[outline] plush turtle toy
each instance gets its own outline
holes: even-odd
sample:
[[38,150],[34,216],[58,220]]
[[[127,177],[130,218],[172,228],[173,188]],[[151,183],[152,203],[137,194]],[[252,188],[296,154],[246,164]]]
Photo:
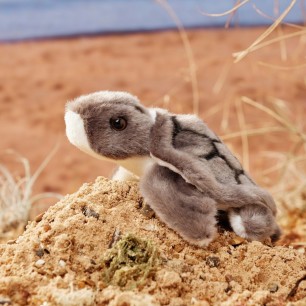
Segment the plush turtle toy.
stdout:
[[199,246],[206,246],[214,239],[216,232],[216,219],[217,211],[225,211],[228,215],[229,223],[236,234],[246,239],[262,241],[270,237],[274,242],[280,237],[280,230],[275,220],[276,206],[270,194],[256,184],[244,170],[240,163],[227,147],[205,123],[194,115],[174,115],[163,109],[144,107],[137,98],[126,92],[102,91],[79,97],[67,103],[65,117],[67,137],[71,143],[83,151],[95,157],[114,162],[120,166],[112,179],[121,180],[139,179],[141,193],[149,205],[163,222],[180,234],[186,241]]

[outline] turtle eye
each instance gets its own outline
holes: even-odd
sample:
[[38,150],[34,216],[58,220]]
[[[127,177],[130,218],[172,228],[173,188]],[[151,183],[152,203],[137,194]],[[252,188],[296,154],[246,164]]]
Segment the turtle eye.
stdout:
[[110,124],[111,128],[117,131],[121,131],[125,129],[127,126],[127,120],[125,118],[121,117],[116,117],[118,118],[114,118],[110,119]]

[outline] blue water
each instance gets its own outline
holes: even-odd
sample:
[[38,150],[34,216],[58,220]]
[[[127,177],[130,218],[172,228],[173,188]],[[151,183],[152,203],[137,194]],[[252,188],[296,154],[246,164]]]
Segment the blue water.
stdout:
[[[155,0],[0,0],[0,41],[10,41],[41,38],[69,36],[103,33],[117,33],[139,31],[159,30],[171,28],[175,28],[175,24],[166,11]],[[223,27],[228,19],[228,16],[220,17],[207,17],[200,12],[217,13],[224,12],[232,7],[236,0],[168,0],[182,23],[186,28],[199,27]],[[239,24],[239,26],[250,26],[271,24],[271,20],[260,15],[254,10],[253,4],[267,15],[275,17],[274,8],[275,0],[253,0],[239,9],[238,13],[232,21],[232,24]],[[305,16],[302,9],[302,3],[306,0],[299,0],[285,19],[286,22],[297,23],[303,23]],[[279,0],[281,13],[289,4],[291,0]]]

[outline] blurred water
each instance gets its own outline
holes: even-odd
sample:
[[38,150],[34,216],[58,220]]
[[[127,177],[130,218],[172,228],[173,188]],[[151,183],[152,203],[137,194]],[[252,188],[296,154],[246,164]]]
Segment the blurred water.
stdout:
[[[0,0],[0,41],[9,41],[40,38],[68,36],[103,33],[127,32],[157,30],[175,28],[175,24],[166,11],[155,0]],[[210,17],[203,15],[201,11],[212,13],[224,12],[232,7],[236,0],[168,0],[183,24],[186,28],[197,27],[220,27],[224,26],[229,17]],[[280,13],[290,4],[291,0],[253,0],[239,9],[238,13],[232,21],[232,24],[239,24],[239,26],[249,26],[271,24],[271,20],[258,14],[253,7],[254,4],[268,16],[275,16],[274,7],[275,3],[279,3]],[[294,23],[300,23],[304,22],[303,6],[304,0],[299,0],[285,20]]]

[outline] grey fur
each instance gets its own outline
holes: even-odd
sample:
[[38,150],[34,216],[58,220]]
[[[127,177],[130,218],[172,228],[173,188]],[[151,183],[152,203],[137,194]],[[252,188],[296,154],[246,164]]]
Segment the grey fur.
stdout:
[[[197,152],[201,150],[198,145],[190,144],[196,149],[190,148],[186,151],[186,147],[178,148],[173,140],[173,132],[174,126],[173,122],[168,114],[158,114],[153,128],[151,132],[150,153],[159,159],[175,167],[185,180],[198,188],[203,193],[214,199],[217,203],[219,209],[227,210],[234,207],[241,207],[245,205],[256,204],[266,206],[276,215],[276,207],[272,198],[269,193],[256,185],[250,180],[248,174],[244,172],[238,176],[245,177],[246,184],[239,184],[234,181],[235,172],[223,162],[221,158],[214,162],[214,159],[207,160],[191,152]],[[224,146],[223,151],[227,151],[225,156],[232,160],[236,159],[219,139],[212,138],[213,141],[217,141],[218,147]],[[237,159],[234,165],[236,171],[243,170]],[[201,120],[204,129],[205,125]],[[201,123],[197,122],[198,126]]]
[[160,219],[165,222],[168,226],[176,231],[185,239],[191,243],[201,246],[207,245],[214,237],[216,232],[216,221],[215,217],[217,212],[215,200],[206,197],[191,184],[187,184],[181,176],[165,167],[153,165],[141,180],[141,191],[144,197]]
[[[204,122],[195,116],[187,115],[172,115],[163,110],[157,110],[157,115],[154,121],[150,115],[150,111],[141,105],[138,99],[127,93],[117,92],[100,92],[78,98],[67,105],[67,109],[79,114],[82,118],[88,141],[92,150],[99,155],[115,160],[122,160],[140,156],[152,156],[156,163],[149,167],[140,179],[140,185],[141,193],[160,219],[191,243],[203,246],[213,239],[216,232],[216,215],[217,209],[226,211],[234,218],[238,215],[244,227],[243,235],[250,240],[262,240],[268,237],[278,239],[280,231],[275,221],[276,207],[273,199],[267,191],[256,185],[227,147]],[[124,117],[128,122],[127,128],[122,131],[115,131],[109,127],[109,119],[117,116]]]
[[270,210],[266,207],[258,205],[249,205],[239,208],[241,209],[235,209],[230,213],[239,214],[243,221],[244,226],[247,236],[248,240],[259,240],[259,241],[263,240],[267,237],[271,237],[272,242],[277,241],[281,233],[279,229]]
[[[70,110],[79,114],[82,118],[84,122],[84,126],[90,146],[94,152],[111,159],[124,159],[133,156],[141,156],[150,154],[148,150],[150,137],[150,130],[153,124],[153,120],[149,115],[147,111],[134,96],[126,93],[116,92],[114,93],[110,92],[101,99],[101,95],[100,92],[85,96],[82,96],[67,104],[66,110]],[[109,124],[110,118],[122,117],[127,120],[128,124],[126,129],[122,131],[114,131]]]

